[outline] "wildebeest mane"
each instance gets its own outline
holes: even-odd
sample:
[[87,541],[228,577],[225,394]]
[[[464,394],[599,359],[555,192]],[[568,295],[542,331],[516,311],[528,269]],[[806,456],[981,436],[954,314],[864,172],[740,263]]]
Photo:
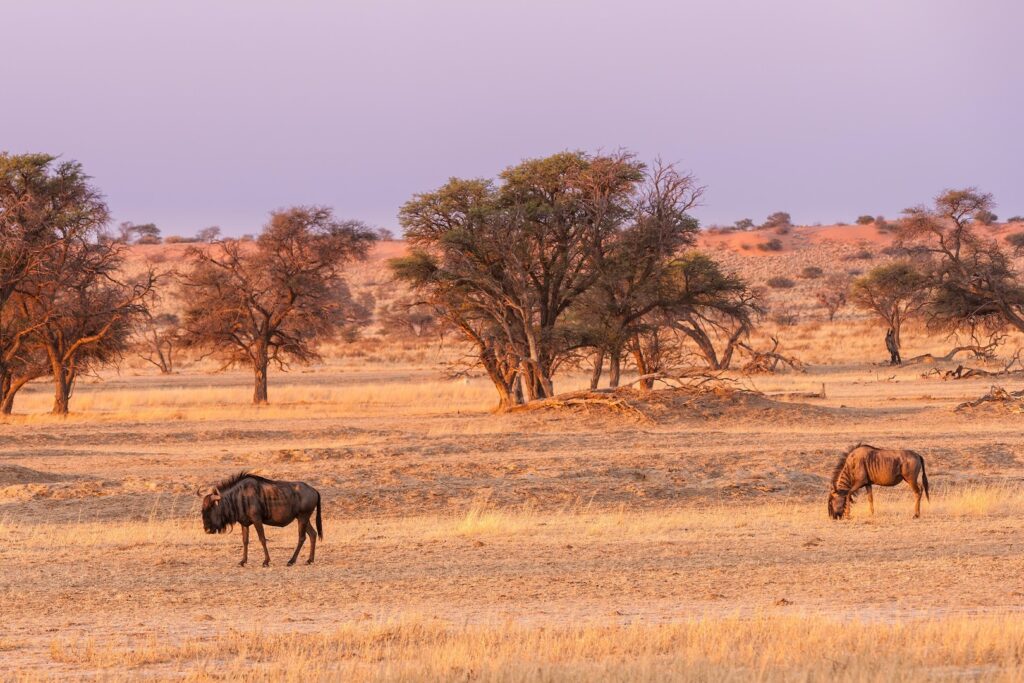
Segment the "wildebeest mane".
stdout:
[[837,484],[841,473],[845,465],[850,454],[858,448],[865,447],[874,450],[880,450],[875,447],[859,441],[858,443],[848,448],[839,458],[833,470],[830,480],[832,484]]
[[246,470],[242,470],[242,471],[223,480],[216,485],[216,489],[223,494],[227,490],[236,485],[245,478],[251,478],[260,481],[269,483],[272,481],[260,476],[252,473]]

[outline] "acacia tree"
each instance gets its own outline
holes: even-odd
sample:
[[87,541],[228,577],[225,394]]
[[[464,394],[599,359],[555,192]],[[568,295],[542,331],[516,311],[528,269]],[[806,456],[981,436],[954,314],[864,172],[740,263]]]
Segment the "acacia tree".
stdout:
[[41,281],[52,279],[56,253],[76,241],[98,240],[100,231],[109,219],[108,210],[98,190],[91,185],[80,164],[73,161],[58,162],[55,156],[44,154],[11,155],[0,152],[0,411],[11,412],[14,395],[27,381],[46,374],[37,349],[27,348],[31,337],[46,324],[53,309],[36,310],[30,315],[26,314],[25,302],[18,300],[30,291],[35,291]]
[[728,369],[737,345],[748,336],[758,317],[764,314],[764,308],[757,293],[737,274],[724,272],[716,261],[702,254],[691,251],[673,262],[671,272],[674,296],[668,299],[664,308],[670,317],[672,326],[693,342],[709,368],[717,370]]
[[677,303],[679,298],[674,260],[679,250],[694,243],[700,225],[687,212],[698,204],[704,189],[691,174],[679,173],[673,166],[658,163],[648,172],[639,188],[629,216],[629,222],[621,230],[611,233],[596,251],[595,267],[598,274],[594,284],[581,299],[576,323],[581,344],[595,348],[591,388],[598,388],[605,356],[609,362],[609,387],[617,387],[620,381],[622,356],[628,345],[639,365],[644,366],[644,348],[660,348],[658,343],[642,344],[639,336],[652,333],[652,314]]
[[183,314],[183,341],[186,347],[198,348],[222,360],[226,366],[240,364],[253,368],[255,379],[253,402],[260,405],[268,401],[267,373],[272,362],[285,371],[289,362],[307,363],[319,359],[318,344],[335,337],[348,321],[353,303],[342,274],[345,263],[365,258],[377,234],[359,221],[337,221],[330,209],[323,207],[295,207],[273,213],[267,226],[253,244],[234,240],[219,241],[208,247],[192,247],[187,254],[191,265],[182,277],[183,300],[187,302]]
[[1024,291],[1010,251],[994,239],[978,234],[974,227],[974,220],[991,212],[994,207],[992,196],[972,187],[958,190],[946,190],[937,196],[932,207],[917,206],[907,210],[899,226],[899,240],[929,254],[933,260],[928,279],[933,295],[929,308],[933,325],[956,329],[974,329],[979,326],[997,327],[1006,324],[1024,332]]
[[892,333],[892,338],[897,350],[901,348],[901,333],[903,322],[920,312],[929,300],[928,282],[925,274],[909,261],[898,261],[875,267],[866,275],[854,281],[850,291],[850,298],[853,304],[874,314],[884,322]]
[[578,152],[567,152],[527,161],[501,172],[499,185],[487,180],[452,180],[434,192],[414,196],[401,210],[400,219],[413,253],[391,263],[394,270],[475,346],[477,357],[498,389],[500,409],[525,400],[553,396],[553,373],[574,346],[560,323],[571,307],[599,278],[594,263],[599,248],[630,214],[637,184],[642,178],[642,166],[628,153],[593,156]]
[[145,300],[153,288],[155,277],[151,271],[126,282],[119,275],[123,262],[124,246],[112,240],[102,239],[103,235],[91,231],[84,234],[63,235],[47,253],[40,274],[22,284],[15,299],[25,319],[37,321],[27,341],[45,356],[54,385],[55,396],[52,413],[66,416],[76,380],[81,375],[117,361],[127,348],[135,324],[146,311]]

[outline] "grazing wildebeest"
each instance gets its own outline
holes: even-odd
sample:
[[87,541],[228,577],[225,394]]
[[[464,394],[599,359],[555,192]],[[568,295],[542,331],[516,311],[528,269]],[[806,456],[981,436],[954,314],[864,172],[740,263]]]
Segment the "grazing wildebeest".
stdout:
[[831,518],[838,519],[845,517],[858,489],[865,487],[868,497],[871,513],[874,514],[872,485],[894,486],[906,480],[916,495],[914,518],[920,517],[920,506],[922,487],[917,481],[920,473],[924,494],[929,497],[929,486],[923,457],[914,451],[898,449],[881,449],[865,444],[858,444],[840,459],[833,472],[828,500],[828,511]]
[[[205,531],[210,534],[226,532],[235,522],[242,526],[243,556],[239,566],[245,566],[248,554],[249,526],[254,526],[264,551],[264,567],[269,566],[270,560],[263,525],[283,527],[298,519],[298,543],[288,565],[294,564],[308,534],[311,546],[307,565],[314,562],[317,536],[322,540],[321,500],[319,492],[303,482],[274,481],[243,471],[221,482],[204,495],[202,491],[197,491],[197,495],[203,496],[202,514]],[[316,514],[316,534],[310,522],[310,518],[315,508]]]

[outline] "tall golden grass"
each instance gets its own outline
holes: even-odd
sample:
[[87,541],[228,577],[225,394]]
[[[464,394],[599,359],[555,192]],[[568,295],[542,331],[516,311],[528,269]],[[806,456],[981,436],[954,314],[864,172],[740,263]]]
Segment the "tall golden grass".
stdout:
[[858,618],[844,619],[813,615],[760,613],[752,616],[700,616],[672,623],[534,624],[512,621],[457,624],[418,615],[402,615],[379,621],[345,621],[325,633],[278,633],[263,630],[235,631],[179,642],[153,637],[142,642],[118,644],[59,638],[52,639],[49,653],[53,663],[92,673],[102,680],[131,680],[141,676],[179,678],[194,681],[487,681],[491,682],[566,681],[893,681],[950,678],[973,680],[1019,681],[1024,673],[1024,619],[1014,613],[980,616],[937,616],[898,622]]

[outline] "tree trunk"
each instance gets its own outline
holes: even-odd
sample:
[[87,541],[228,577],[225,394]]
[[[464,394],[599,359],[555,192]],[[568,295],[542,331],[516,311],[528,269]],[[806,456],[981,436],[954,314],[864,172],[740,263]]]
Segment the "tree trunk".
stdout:
[[12,414],[14,401],[15,397],[19,390],[33,378],[31,374],[23,376],[15,377],[8,377],[4,383],[4,386],[0,386],[0,415],[8,415]]
[[12,379],[9,373],[5,371],[0,374],[0,414],[5,415],[11,415],[13,408],[13,403],[14,393],[12,390]]
[[609,363],[609,388],[618,388],[621,375],[621,349],[615,349],[610,352]]
[[262,364],[255,367],[255,385],[253,399],[253,403],[257,405],[263,405],[268,403],[268,364],[265,360]]
[[[639,340],[637,340],[633,350],[633,354],[638,373],[641,377],[650,373],[650,369],[642,349],[641,349]],[[643,391],[650,391],[653,387],[653,379],[643,379],[638,382],[638,387]]]
[[64,368],[57,368],[54,377],[55,392],[54,403],[52,410],[52,414],[66,416],[69,412],[69,405],[74,379]]
[[595,354],[594,358],[593,369],[590,385],[591,390],[595,390],[598,389],[599,384],[602,373],[605,353],[603,349],[598,349]]
[[678,328],[696,344],[700,353],[705,359],[710,369],[715,370],[723,369],[714,347],[714,344],[710,337],[698,325],[685,325]]

